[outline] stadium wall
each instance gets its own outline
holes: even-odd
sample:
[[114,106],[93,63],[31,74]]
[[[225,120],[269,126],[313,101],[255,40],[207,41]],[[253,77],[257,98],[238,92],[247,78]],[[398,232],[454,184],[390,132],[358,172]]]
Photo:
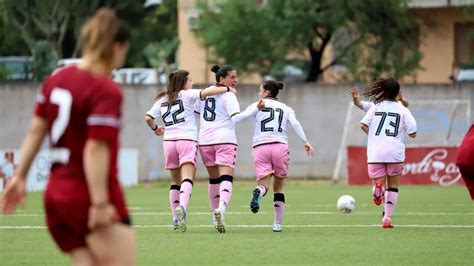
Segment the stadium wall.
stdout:
[[[281,92],[280,99],[285,102],[294,109],[298,118],[306,132],[308,138],[316,150],[316,155],[313,159],[306,156],[302,145],[290,128],[289,136],[291,157],[290,164],[290,175],[298,177],[309,177],[328,178],[332,176],[340,143],[348,105],[351,99],[347,89],[350,85],[346,84],[302,84],[298,85],[289,85],[287,89]],[[144,121],[144,114],[152,105],[154,96],[158,89],[154,86],[125,86],[124,90],[123,127],[121,137],[122,148],[133,148],[139,151],[138,175],[140,180],[167,179],[169,174],[164,168],[161,142],[146,125]],[[0,84],[0,149],[18,149],[28,127],[33,111],[35,96],[40,86],[36,84]],[[404,86],[404,96],[411,101],[427,100],[468,99],[474,103],[474,84],[460,84],[458,85],[412,85]],[[236,177],[253,178],[252,154],[251,143],[254,127],[252,121],[246,121],[237,126],[239,146],[236,173]],[[239,86],[238,98],[242,109],[257,99],[258,85]],[[207,174],[199,158],[198,163],[198,178],[204,180]],[[350,134],[364,134],[360,131],[348,133]],[[363,114],[357,110],[356,114],[362,118]],[[471,105],[471,114],[474,114],[473,109],[474,104]],[[431,134],[427,131],[419,134]]]

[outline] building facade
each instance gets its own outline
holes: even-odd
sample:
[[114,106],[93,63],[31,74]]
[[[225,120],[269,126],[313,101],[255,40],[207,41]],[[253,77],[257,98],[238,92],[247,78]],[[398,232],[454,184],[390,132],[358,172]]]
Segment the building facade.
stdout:
[[[441,84],[446,83],[452,83],[452,77],[458,72],[460,68],[474,59],[474,15],[470,17],[467,10],[474,9],[474,0],[412,0],[409,5],[411,13],[420,24],[423,37],[419,48],[423,55],[421,63],[422,70],[418,71],[414,80],[406,80],[409,82]],[[180,41],[178,52],[178,67],[189,70],[192,74],[195,82],[203,84],[214,82],[214,77],[209,70],[210,66],[208,62],[209,54],[208,49],[204,48],[194,34],[199,20],[199,13],[196,7],[196,0],[178,0],[178,33]],[[247,76],[240,74],[240,83],[260,83],[263,78],[256,76]],[[335,70],[330,69],[322,76],[322,82],[334,83],[338,81],[333,74]],[[332,49],[327,49],[325,57],[330,59]]]

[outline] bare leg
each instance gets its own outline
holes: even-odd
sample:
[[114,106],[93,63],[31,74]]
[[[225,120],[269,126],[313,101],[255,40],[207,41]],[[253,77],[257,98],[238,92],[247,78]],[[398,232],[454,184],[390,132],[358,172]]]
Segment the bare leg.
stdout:
[[120,223],[116,223],[96,230],[92,232],[87,236],[86,240],[90,250],[96,259],[98,265],[136,265],[136,253],[135,234],[133,230],[128,226]]
[[95,260],[94,256],[91,251],[88,248],[84,247],[82,248],[78,248],[73,250],[69,253],[71,260],[72,265],[76,266],[91,266],[98,265],[98,264]]

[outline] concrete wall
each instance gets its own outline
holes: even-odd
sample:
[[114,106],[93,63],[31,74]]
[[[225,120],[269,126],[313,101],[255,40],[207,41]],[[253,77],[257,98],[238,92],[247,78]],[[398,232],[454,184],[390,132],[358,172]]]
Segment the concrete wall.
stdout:
[[[341,139],[350,96],[347,90],[349,85],[306,84],[302,85],[291,85],[285,90],[281,92],[280,99],[285,102],[294,109],[310,141],[316,149],[316,156],[312,158],[306,156],[303,147],[292,130],[290,130],[290,151],[291,155],[290,168],[290,176],[309,177],[328,177],[332,176]],[[139,176],[141,180],[161,178],[168,178],[168,174],[163,167],[162,143],[145,124],[143,118],[146,111],[151,107],[157,88],[146,86],[124,87],[125,102],[123,108],[124,117],[121,138],[122,147],[129,148],[135,148],[139,150]],[[35,95],[40,85],[28,84],[22,85],[0,85],[0,149],[12,149],[19,148],[32,115]],[[439,85],[404,86],[404,95],[413,102],[419,100],[467,99],[474,103],[474,85],[466,84],[461,86]],[[251,141],[253,133],[253,123],[248,120],[237,126],[239,146],[236,176],[251,178],[253,174]],[[258,86],[239,86],[238,98],[242,109],[257,99]],[[205,177],[206,173],[199,158],[199,165],[198,176]],[[453,139],[454,143],[459,143],[464,132],[460,132]],[[354,122],[363,117],[362,113],[357,110],[352,114],[361,118],[354,117]],[[356,130],[349,133],[354,135],[363,137],[363,132]],[[431,132],[420,132],[420,140],[427,139],[422,136]],[[418,120],[419,127],[423,126],[423,121]],[[465,130],[467,126],[457,130]]]

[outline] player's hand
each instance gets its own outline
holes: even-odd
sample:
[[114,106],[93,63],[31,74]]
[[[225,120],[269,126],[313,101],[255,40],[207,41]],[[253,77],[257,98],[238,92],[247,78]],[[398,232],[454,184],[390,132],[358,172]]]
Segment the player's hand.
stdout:
[[359,90],[358,88],[353,86],[354,87],[352,87],[349,89],[348,90],[351,94],[353,98],[359,98]]
[[160,136],[164,135],[165,131],[165,128],[163,127],[158,126],[156,130],[154,131],[156,136]]
[[260,111],[265,108],[265,103],[263,99],[260,99],[258,103],[257,102],[257,107]]
[[235,88],[231,87],[226,87],[229,88],[229,92],[231,92],[235,94],[237,94],[237,90]]
[[14,213],[18,205],[24,204],[26,183],[25,179],[18,176],[13,176],[11,180],[7,184],[3,193],[2,194],[0,202],[0,209],[2,213],[6,214],[10,214]]
[[314,150],[312,146],[310,146],[312,145],[308,143],[306,144],[305,145],[305,150],[309,156],[313,157],[314,155]]
[[91,205],[89,209],[88,226],[90,230],[92,230],[112,224],[119,220],[116,208],[112,204],[108,203],[104,204],[96,205]]

